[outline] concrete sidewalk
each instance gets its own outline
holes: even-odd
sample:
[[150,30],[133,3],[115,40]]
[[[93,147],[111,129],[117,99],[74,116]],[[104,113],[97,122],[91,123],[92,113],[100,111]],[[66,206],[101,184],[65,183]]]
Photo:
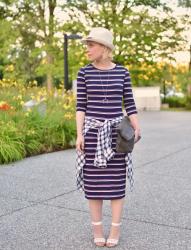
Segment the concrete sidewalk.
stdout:
[[[191,249],[191,112],[174,112],[162,111],[160,112],[140,112],[139,117],[142,133],[142,139],[136,146],[133,154],[134,160],[134,173],[135,185],[134,192],[130,192],[128,182],[122,221],[120,243],[115,249],[136,250],[186,250]],[[92,230],[88,208],[88,203],[82,192],[76,191],[75,176],[75,149],[36,156],[11,164],[0,166],[0,250],[34,250],[38,249],[43,250],[71,250],[82,250],[98,249],[93,243]],[[108,236],[111,219],[110,201],[104,201],[103,219],[105,235]],[[105,247],[101,249],[109,249]]]

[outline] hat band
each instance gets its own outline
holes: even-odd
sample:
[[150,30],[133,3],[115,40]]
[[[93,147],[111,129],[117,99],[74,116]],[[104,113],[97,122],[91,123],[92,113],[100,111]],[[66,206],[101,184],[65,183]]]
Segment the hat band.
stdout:
[[83,42],[92,41],[99,43],[108,47],[113,50],[114,49],[114,45],[112,43],[108,43],[110,42],[97,38],[93,37],[87,37],[87,38],[83,40]]

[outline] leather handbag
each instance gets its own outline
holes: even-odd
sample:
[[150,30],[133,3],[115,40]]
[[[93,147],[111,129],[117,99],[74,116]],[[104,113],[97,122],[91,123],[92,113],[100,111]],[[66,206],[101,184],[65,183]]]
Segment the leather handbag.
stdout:
[[134,145],[141,137],[140,135],[138,139],[135,143],[135,135],[133,126],[131,124],[130,120],[128,116],[124,116],[121,121],[116,128],[117,133],[116,148],[116,152],[125,153],[129,153],[133,151]]

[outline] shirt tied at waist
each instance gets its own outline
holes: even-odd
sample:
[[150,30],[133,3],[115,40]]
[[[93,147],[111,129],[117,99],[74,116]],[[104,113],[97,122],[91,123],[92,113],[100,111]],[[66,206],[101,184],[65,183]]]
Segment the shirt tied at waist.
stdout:
[[[100,168],[106,168],[107,166],[107,161],[108,161],[114,156],[116,152],[112,149],[112,126],[115,126],[119,124],[123,117],[124,116],[120,116],[111,120],[107,119],[103,121],[103,122],[93,118],[87,117],[85,117],[84,126],[84,127],[82,132],[84,137],[90,128],[98,128],[97,146],[94,161],[94,166]],[[83,167],[85,164],[85,153],[80,151],[76,150],[77,154],[76,164],[76,168],[77,172],[76,171],[77,183],[77,189],[84,190],[83,173]],[[132,159],[132,154],[128,152],[125,156],[125,160],[127,171],[127,176],[129,180],[130,184],[130,190],[132,191],[133,184],[133,182],[134,184],[132,166],[133,168]]]

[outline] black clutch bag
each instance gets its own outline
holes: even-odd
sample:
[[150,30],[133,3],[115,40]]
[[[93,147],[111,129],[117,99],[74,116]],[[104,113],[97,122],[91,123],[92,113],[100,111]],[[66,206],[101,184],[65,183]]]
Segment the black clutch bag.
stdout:
[[129,153],[133,151],[134,145],[139,139],[140,141],[141,136],[140,135],[137,141],[135,141],[135,135],[133,126],[131,124],[130,120],[128,116],[124,116],[120,123],[119,124],[116,128],[117,133],[116,148],[116,152],[125,153]]

